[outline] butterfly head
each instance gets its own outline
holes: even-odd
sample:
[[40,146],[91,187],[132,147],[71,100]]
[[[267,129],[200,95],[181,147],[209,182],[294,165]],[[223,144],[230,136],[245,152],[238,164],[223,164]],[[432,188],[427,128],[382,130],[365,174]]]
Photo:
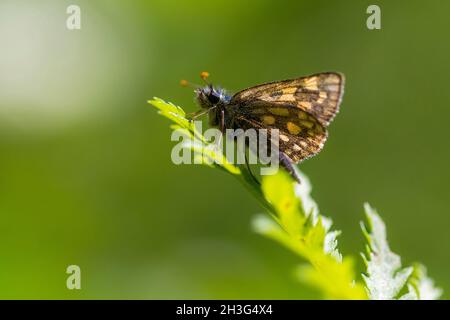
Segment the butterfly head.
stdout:
[[229,98],[225,93],[224,89],[218,89],[209,84],[209,85],[195,90],[197,100],[199,104],[202,108],[208,109],[223,103],[228,102]]
[[187,86],[196,87],[195,92],[197,101],[200,106],[205,109],[209,109],[225,103],[229,101],[231,97],[226,95],[225,90],[218,88],[216,88],[211,84],[206,81],[209,76],[209,72],[204,71],[200,73],[201,79],[205,82],[206,86],[201,87],[201,86],[190,83],[186,80],[182,80],[181,83],[182,86]]

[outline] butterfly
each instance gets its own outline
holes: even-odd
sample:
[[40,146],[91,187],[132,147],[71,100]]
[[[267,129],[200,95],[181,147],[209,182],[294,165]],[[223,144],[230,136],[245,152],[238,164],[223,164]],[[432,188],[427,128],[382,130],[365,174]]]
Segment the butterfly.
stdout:
[[[222,89],[209,84],[195,90],[196,98],[201,108],[201,113],[209,113],[209,122],[211,126],[219,127],[223,133],[228,129],[256,129],[279,130],[279,164],[288,171],[294,179],[301,182],[293,165],[298,163],[319,153],[323,147],[328,135],[327,128],[338,112],[343,97],[345,78],[343,74],[335,72],[326,72],[298,78],[267,83],[247,88],[231,96]],[[202,72],[201,77],[205,80],[208,76],[208,72]]]

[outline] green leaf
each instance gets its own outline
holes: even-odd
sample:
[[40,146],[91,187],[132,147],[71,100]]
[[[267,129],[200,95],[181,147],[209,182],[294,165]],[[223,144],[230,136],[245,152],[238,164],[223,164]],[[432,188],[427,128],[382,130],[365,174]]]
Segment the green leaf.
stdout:
[[342,262],[338,262],[329,256],[321,255],[321,259],[317,259],[316,264],[310,265],[302,265],[297,268],[296,272],[299,279],[308,284],[319,289],[323,294],[325,299],[349,299],[356,300],[367,299],[367,296],[361,283],[354,281],[355,272],[354,271],[354,260],[351,258],[345,258]]
[[[320,215],[317,206],[308,193],[311,189],[309,184],[302,174],[302,184],[297,185],[289,175],[283,171],[279,171],[276,175],[264,177],[262,183],[263,194],[274,210],[275,222],[263,216],[257,216],[253,222],[253,226],[256,231],[282,244],[309,262],[310,265],[299,267],[296,273],[299,279],[319,289],[323,294],[325,298],[334,299],[367,299],[363,285],[355,280],[355,275],[353,259],[349,258],[343,259],[337,249],[337,239],[338,231],[329,231],[332,221]],[[326,225],[323,221],[327,221]]]
[[404,287],[413,270],[411,267],[401,269],[401,261],[400,257],[392,252],[389,247],[387,240],[385,225],[379,215],[367,204],[365,204],[365,210],[368,223],[367,229],[362,223],[361,227],[368,241],[367,256],[363,256],[367,266],[367,275],[363,275],[370,298],[374,300],[382,300],[395,299],[400,292]]
[[442,294],[442,289],[435,287],[433,280],[427,276],[427,272],[426,267],[418,263],[413,266],[413,272],[407,284],[413,289],[417,299],[422,300],[437,300]]
[[192,151],[196,159],[202,164],[228,172],[238,179],[255,197],[270,215],[260,215],[254,218],[253,223],[254,230],[278,242],[298,255],[308,263],[297,268],[296,275],[302,281],[320,290],[326,299],[397,299],[401,292],[406,292],[399,299],[437,299],[443,292],[434,286],[433,281],[427,277],[425,268],[419,264],[414,267],[401,268],[400,257],[391,251],[387,242],[385,226],[378,214],[369,206],[365,206],[368,223],[368,227],[361,225],[368,242],[367,256],[363,256],[367,266],[367,271],[363,278],[367,287],[357,280],[352,257],[342,256],[338,249],[337,237],[341,231],[331,231],[332,220],[321,215],[317,204],[310,195],[311,185],[308,178],[298,171],[302,184],[298,184],[282,169],[275,175],[263,176],[261,185],[246,166],[236,166],[228,161],[223,153],[214,143],[210,143],[195,127],[194,123],[188,119],[182,108],[157,98],[147,101],[159,110],[158,113],[172,121],[171,129],[179,133],[185,138],[182,143],[182,148]]
[[214,143],[209,143],[205,137],[198,131],[193,122],[186,118],[186,114],[182,108],[171,103],[168,103],[159,98],[155,98],[147,102],[158,109],[159,109],[159,114],[169,119],[175,123],[170,127],[175,131],[180,132],[187,139],[182,143],[183,148],[193,151],[195,159],[200,159],[202,164],[214,167],[219,167],[234,175],[242,174],[240,168],[229,162],[221,149],[220,151]]
[[271,203],[275,210],[281,226],[292,236],[301,236],[306,219],[306,217],[301,204],[301,199],[296,196],[294,188],[294,183],[288,174],[280,170],[278,174],[267,176],[264,177],[262,183],[262,190],[265,197],[268,202]]

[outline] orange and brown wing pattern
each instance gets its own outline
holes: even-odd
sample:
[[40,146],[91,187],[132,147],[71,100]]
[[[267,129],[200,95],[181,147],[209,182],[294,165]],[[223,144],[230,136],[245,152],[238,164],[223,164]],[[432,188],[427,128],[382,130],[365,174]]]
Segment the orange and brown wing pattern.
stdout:
[[323,127],[327,127],[339,110],[339,106],[342,99],[344,89],[344,76],[339,73],[330,72],[315,74],[310,76],[264,84],[246,89],[239,92],[232,97],[231,104],[240,106],[243,108],[251,108],[258,105],[262,102],[268,103],[274,106],[288,107],[301,109],[317,119],[317,120]]
[[266,103],[253,106],[247,114],[243,115],[237,115],[234,120],[236,126],[245,130],[250,128],[257,129],[268,129],[269,136],[272,129],[279,129],[279,150],[285,154],[292,162],[297,163],[320,152],[327,138],[327,132],[325,128],[317,119],[301,109],[288,106],[275,106]]

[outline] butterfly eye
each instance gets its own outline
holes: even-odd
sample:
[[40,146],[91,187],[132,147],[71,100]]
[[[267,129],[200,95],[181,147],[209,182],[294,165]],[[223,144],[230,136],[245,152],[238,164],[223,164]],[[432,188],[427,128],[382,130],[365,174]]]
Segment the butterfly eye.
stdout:
[[208,100],[209,100],[211,104],[218,104],[216,103],[220,102],[220,97],[217,93],[213,92],[211,92],[208,96]]

